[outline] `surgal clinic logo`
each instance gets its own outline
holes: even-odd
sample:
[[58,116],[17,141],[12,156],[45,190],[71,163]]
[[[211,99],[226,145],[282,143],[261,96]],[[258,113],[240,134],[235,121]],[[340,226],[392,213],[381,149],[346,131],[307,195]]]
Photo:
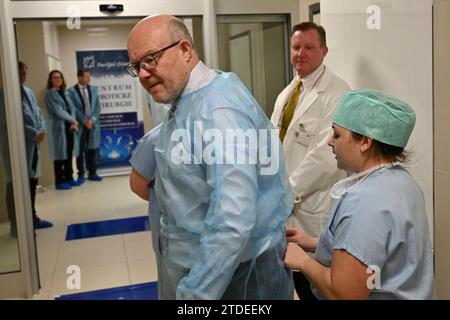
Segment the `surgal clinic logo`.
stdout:
[[83,67],[86,69],[91,69],[95,67],[95,59],[94,55],[90,55],[92,56],[87,56],[83,58]]
[[279,170],[280,142],[277,129],[249,129],[245,131],[242,129],[226,129],[224,134],[221,130],[213,128],[204,130],[202,121],[194,121],[193,137],[188,129],[177,129],[172,132],[170,139],[175,143],[170,152],[171,161],[176,165],[207,164],[207,165],[218,164],[257,165],[262,175],[275,175]]

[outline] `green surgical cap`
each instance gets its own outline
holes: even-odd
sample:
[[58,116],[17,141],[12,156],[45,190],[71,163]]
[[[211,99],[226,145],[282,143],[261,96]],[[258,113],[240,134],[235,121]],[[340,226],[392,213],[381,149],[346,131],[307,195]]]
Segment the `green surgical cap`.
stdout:
[[366,136],[383,143],[390,145],[404,148],[406,146],[415,124],[415,113],[411,107],[406,103],[392,96],[380,91],[368,89],[350,91],[342,97],[337,106],[333,118],[334,123],[356,133]]

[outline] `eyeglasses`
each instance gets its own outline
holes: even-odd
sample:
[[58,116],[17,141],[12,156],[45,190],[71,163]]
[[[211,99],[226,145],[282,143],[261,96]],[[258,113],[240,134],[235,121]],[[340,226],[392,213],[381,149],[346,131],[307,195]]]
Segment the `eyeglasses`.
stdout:
[[157,66],[157,60],[156,56],[163,53],[164,51],[173,47],[177,45],[182,41],[180,40],[176,42],[153,53],[143,58],[139,61],[135,63],[131,63],[126,66],[126,69],[130,76],[134,77],[138,77],[140,71],[140,67],[147,71],[150,71],[154,70]]

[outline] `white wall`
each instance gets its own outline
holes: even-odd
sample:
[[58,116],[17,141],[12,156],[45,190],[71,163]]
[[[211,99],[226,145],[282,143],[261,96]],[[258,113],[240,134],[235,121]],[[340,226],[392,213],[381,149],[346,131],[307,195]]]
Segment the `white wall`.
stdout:
[[[407,149],[412,150],[418,163],[411,171],[425,194],[430,231],[433,225],[433,128],[432,53],[432,0],[378,0],[321,0],[321,21],[327,32],[327,42],[330,50],[326,59],[327,65],[336,73],[348,82],[352,88],[372,88],[385,91],[409,103],[416,112],[416,126]],[[367,26],[367,20],[372,15],[365,12],[372,3],[380,7],[381,29],[369,30]]]
[[[309,21],[309,6],[313,4],[318,3],[321,1],[319,0],[299,0],[300,16],[300,21],[298,22],[302,22]],[[293,23],[293,25],[295,24],[297,23]]]
[[450,121],[450,110],[449,106],[450,96],[450,92],[449,88],[450,80],[450,0],[434,0],[434,11],[434,99],[434,126],[435,166],[434,170],[435,184],[435,202],[434,229],[435,267],[435,277],[437,294],[439,299],[450,299],[450,277],[448,276],[450,268],[450,251],[448,247],[450,242],[450,235],[449,231],[450,221],[450,199],[448,190],[450,189],[450,141],[448,137],[448,128]]
[[[57,58],[60,56],[59,47],[59,40],[57,27],[55,22],[47,21],[43,21],[42,23],[43,27],[44,39],[44,45],[46,54],[51,56]],[[51,66],[49,66],[49,69],[51,69]]]

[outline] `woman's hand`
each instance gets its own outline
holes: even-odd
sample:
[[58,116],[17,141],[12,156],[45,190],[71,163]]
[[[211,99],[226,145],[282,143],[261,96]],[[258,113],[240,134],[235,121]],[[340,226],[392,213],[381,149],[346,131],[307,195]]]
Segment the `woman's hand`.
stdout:
[[78,126],[79,125],[75,122],[76,123],[72,123],[70,127],[70,131],[77,131],[77,132],[79,131]]
[[296,244],[308,252],[315,252],[317,245],[319,239],[307,236],[302,230],[294,228],[289,228],[287,229],[286,230],[286,238],[287,242],[295,243]]
[[45,132],[39,132],[36,137],[36,141],[39,143],[42,143],[44,141],[45,137]]
[[296,244],[292,242],[288,242],[286,250],[284,260],[285,267],[289,269],[296,270],[300,270],[300,272],[303,268],[304,263],[311,258],[301,247]]
[[300,244],[304,239],[306,236],[302,230],[294,228],[287,228],[286,231],[286,239],[288,242],[292,242],[300,245]]

